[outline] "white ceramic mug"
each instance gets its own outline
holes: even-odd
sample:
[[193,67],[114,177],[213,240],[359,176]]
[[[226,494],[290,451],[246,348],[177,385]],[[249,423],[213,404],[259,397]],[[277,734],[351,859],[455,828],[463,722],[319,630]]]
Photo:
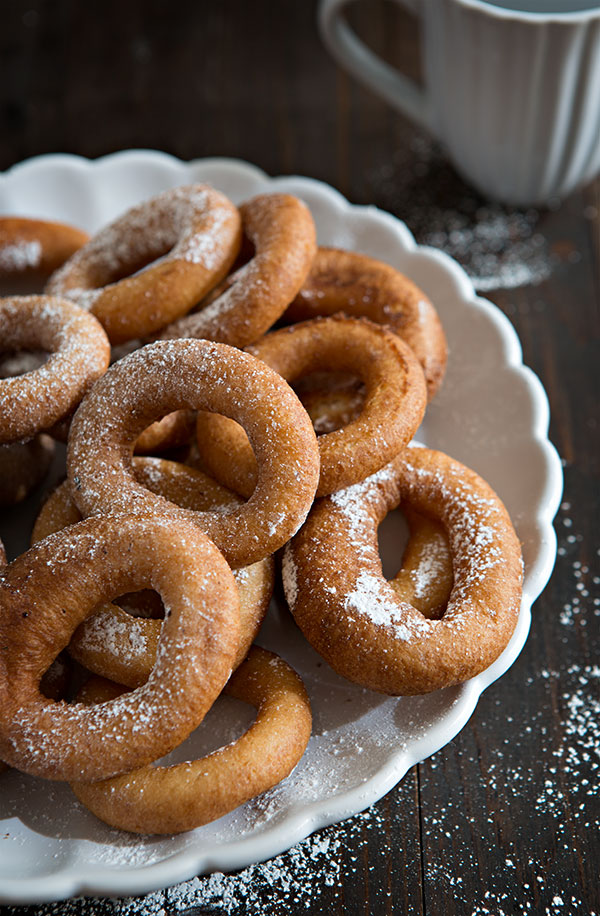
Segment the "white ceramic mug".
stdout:
[[396,0],[422,18],[423,54],[425,86],[421,87],[378,58],[357,37],[346,22],[342,9],[353,0],[320,0],[319,21],[323,40],[339,63],[405,115],[426,128],[444,144],[456,169],[484,194],[505,202],[523,205],[543,203],[566,194],[600,171],[600,3],[589,0],[422,0]]

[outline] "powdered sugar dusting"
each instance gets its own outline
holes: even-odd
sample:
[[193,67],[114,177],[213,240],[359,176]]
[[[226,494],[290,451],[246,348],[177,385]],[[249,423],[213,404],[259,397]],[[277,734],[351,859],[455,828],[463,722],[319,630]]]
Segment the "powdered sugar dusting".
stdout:
[[415,637],[417,632],[425,632],[428,628],[428,622],[424,618],[420,627],[418,617],[408,625],[404,615],[399,614],[398,603],[390,587],[382,578],[366,570],[361,570],[357,579],[355,589],[346,596],[344,608],[367,618],[374,624],[392,631],[394,638],[402,640],[409,640]]
[[37,240],[22,240],[17,242],[0,246],[0,272],[4,271],[8,273],[20,272],[39,267],[42,256],[42,248],[41,243]]
[[541,214],[533,208],[522,210],[485,201],[471,188],[464,184],[449,165],[444,152],[437,143],[424,135],[416,134],[411,143],[398,150],[391,162],[387,161],[370,173],[375,200],[406,222],[420,244],[440,248],[461,263],[471,278],[476,288],[483,291],[539,284],[549,278],[558,263],[546,239],[537,229]]
[[86,638],[85,642],[87,651],[105,651],[112,655],[119,656],[123,650],[123,642],[126,646],[125,650],[129,657],[143,656],[148,649],[147,624],[145,620],[128,615],[127,619],[122,619],[118,613],[95,614],[86,623]]
[[430,548],[427,553],[423,554],[418,565],[410,570],[410,577],[414,587],[415,598],[426,598],[433,584],[446,572],[446,553],[444,536],[441,532],[429,535],[432,540]]

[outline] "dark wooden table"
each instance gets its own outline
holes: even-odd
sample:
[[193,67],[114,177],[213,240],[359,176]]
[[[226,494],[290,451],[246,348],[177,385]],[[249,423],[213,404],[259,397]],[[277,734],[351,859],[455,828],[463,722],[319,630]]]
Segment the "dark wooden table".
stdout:
[[[600,602],[598,548],[598,292],[600,183],[595,183],[545,211],[515,211],[483,201],[457,177],[436,145],[334,66],[317,37],[315,2],[161,2],[157,0],[81,4],[71,0],[2,3],[0,103],[0,168],[39,153],[65,151],[93,157],[123,148],[153,147],[186,159],[215,154],[245,158],[272,173],[298,173],[326,180],[355,203],[374,203],[404,219],[420,241],[440,245],[465,264],[479,286],[511,319],[522,341],[525,361],[544,382],[552,408],[551,437],[564,460],[565,494],[556,524],[560,548],[553,578],[534,608],[531,635],[513,668],[484,694],[470,722],[451,744],[409,772],[401,783],[369,811],[324,831],[269,864],[233,876],[210,878],[135,901],[91,900],[18,909],[17,913],[125,914],[252,913],[426,914],[433,916],[506,916],[516,914],[587,916],[598,912],[600,702],[598,656]],[[393,7],[374,1],[357,4],[354,23],[373,47],[413,75],[419,72],[417,25]]]

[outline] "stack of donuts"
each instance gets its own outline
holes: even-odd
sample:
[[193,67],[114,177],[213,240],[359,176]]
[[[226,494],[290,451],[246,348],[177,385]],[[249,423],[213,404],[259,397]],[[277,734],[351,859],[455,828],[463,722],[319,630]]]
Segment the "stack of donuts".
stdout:
[[[522,571],[520,546],[505,507],[481,477],[446,455],[412,443],[427,406],[443,381],[447,344],[436,310],[422,291],[394,268],[362,254],[317,246],[313,216],[299,199],[282,193],[260,194],[238,208],[213,187],[195,185],[171,189],[133,208],[91,238],[67,226],[17,218],[0,219],[0,281],[28,276],[45,282],[44,294],[0,299],[0,502],[18,503],[39,484],[56,440],[66,441],[66,478],[44,501],[32,532],[30,549],[9,563],[0,555],[0,761],[35,776],[68,781],[79,800],[107,824],[140,833],[177,833],[211,821],[279,782],[298,764],[310,738],[311,706],[301,680],[282,658],[255,645],[278,576],[299,632],[339,674],[365,687],[391,695],[420,694],[462,682],[489,666],[507,645],[519,614]],[[168,766],[156,763],[191,735],[222,691],[257,707],[256,720],[239,739],[199,760]],[[386,514],[400,505],[410,532],[396,578],[384,578],[376,532]]]

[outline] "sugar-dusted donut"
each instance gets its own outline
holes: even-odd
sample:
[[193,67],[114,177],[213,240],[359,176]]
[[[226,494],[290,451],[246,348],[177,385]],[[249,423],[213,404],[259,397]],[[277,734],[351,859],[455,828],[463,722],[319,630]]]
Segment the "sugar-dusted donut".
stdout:
[[[299,677],[280,657],[254,646],[247,659],[232,676],[225,689],[226,694],[256,706],[258,712],[254,723],[235,741],[200,759],[169,766],[146,767],[129,774],[93,784],[70,783],[78,799],[98,817],[112,826],[142,834],[171,834],[183,832],[213,821],[280,782],[293,770],[304,752],[311,733],[311,713],[308,697]],[[93,702],[120,692],[117,686],[105,681],[90,684],[85,695],[88,701]]]
[[[154,343],[136,351],[112,366],[94,387],[77,412],[72,423],[67,456],[68,476],[74,500],[82,514],[147,514],[157,511],[170,517],[191,519],[214,541],[233,567],[247,566],[275,552],[299,529],[312,503],[319,476],[319,447],[308,416],[287,382],[257,358],[227,345],[201,340],[173,340]],[[259,480],[250,501],[227,511],[197,511],[179,506],[152,492],[136,480],[132,465],[132,447],[142,430],[157,418],[181,408],[211,410],[228,415],[244,426],[258,458]]]
[[261,337],[281,315],[299,291],[307,276],[317,250],[315,226],[310,212],[304,203],[292,195],[280,193],[266,193],[253,198],[240,207],[245,242],[252,252],[251,258],[204,300],[199,310],[171,324],[160,336],[164,338],[183,337],[206,338],[242,348]]
[[437,312],[426,295],[408,278],[391,266],[366,255],[334,248],[319,247],[311,271],[303,287],[284,315],[285,322],[296,322],[340,312],[357,317],[364,316],[377,323],[387,325],[411,347],[423,367],[430,400],[441,384],[447,360],[447,343]]
[[[361,483],[317,502],[303,527],[286,549],[283,565],[285,595],[294,617],[310,644],[342,675],[366,687],[392,695],[417,694],[460,683],[487,668],[507,645],[519,615],[522,573],[521,548],[506,510],[495,493],[477,474],[442,453],[418,447],[409,447],[381,471]],[[383,577],[378,551],[377,527],[388,511],[405,502],[415,510],[441,522],[447,534],[452,558],[453,586],[442,618],[430,619],[397,595],[392,584]]]
[[29,494],[46,476],[54,454],[54,441],[48,436],[42,434],[27,440],[0,445],[0,506],[14,505],[26,498]]
[[15,297],[0,299],[0,351],[43,350],[50,354],[46,362],[35,370],[22,375],[0,379],[0,444],[30,438],[41,431],[47,430],[73,410],[93,383],[107,368],[110,356],[110,347],[105,333],[96,319],[74,304],[63,299],[47,296]]
[[33,274],[47,276],[59,267],[89,240],[89,235],[84,231],[63,223],[22,217],[6,216],[0,218],[0,278]]
[[[229,567],[214,545],[193,525],[184,519],[124,517],[87,519],[44,539],[3,569],[0,579],[0,759],[28,773],[54,779],[100,780],[151,762],[177,746],[197,726],[228,678],[239,640],[239,606],[236,585]],[[75,628],[99,605],[123,593],[145,587],[157,589],[167,610],[157,660],[147,682],[127,696],[94,708],[51,701],[39,692],[40,679],[58,653],[67,645]]]
[[117,344],[153,333],[188,311],[226,275],[238,252],[241,238],[241,220],[236,207],[221,193],[206,185],[199,184],[170,189],[134,207],[99,232],[51,277],[47,286],[48,292],[69,298],[95,315],[104,327],[112,343]]
[[[153,609],[148,617],[133,616],[115,604],[108,604],[99,609],[78,627],[69,643],[69,652],[79,662],[94,673],[130,687],[136,687],[146,681],[155,662],[162,621],[154,618]],[[136,458],[133,462],[133,469],[137,479],[151,490],[188,508],[199,510],[223,510],[240,502],[235,495],[209,478],[178,463],[154,458]],[[258,632],[267,610],[274,586],[274,562],[272,556],[252,565],[236,570],[233,574],[238,586],[240,603],[240,641],[233,665],[234,669],[243,661]],[[64,482],[52,494],[41,509],[33,529],[32,538],[33,544],[48,535],[80,520],[81,516],[70,496],[68,484]],[[146,595],[141,595],[137,613],[147,605]]]
[[[363,407],[358,417],[342,428],[318,437],[321,469],[317,496],[322,496],[360,481],[383,466],[409,442],[420,424],[426,405],[426,390],[422,370],[409,347],[390,331],[367,320],[334,316],[305,322],[270,333],[247,349],[291,383],[308,373],[325,370],[354,372],[362,379],[366,390]],[[234,488],[242,493],[256,476],[254,455],[242,429],[237,425],[219,420],[214,414],[198,418],[198,447],[202,460],[212,475],[220,479],[225,467],[228,473],[240,472]],[[213,439],[213,427],[218,427]]]

